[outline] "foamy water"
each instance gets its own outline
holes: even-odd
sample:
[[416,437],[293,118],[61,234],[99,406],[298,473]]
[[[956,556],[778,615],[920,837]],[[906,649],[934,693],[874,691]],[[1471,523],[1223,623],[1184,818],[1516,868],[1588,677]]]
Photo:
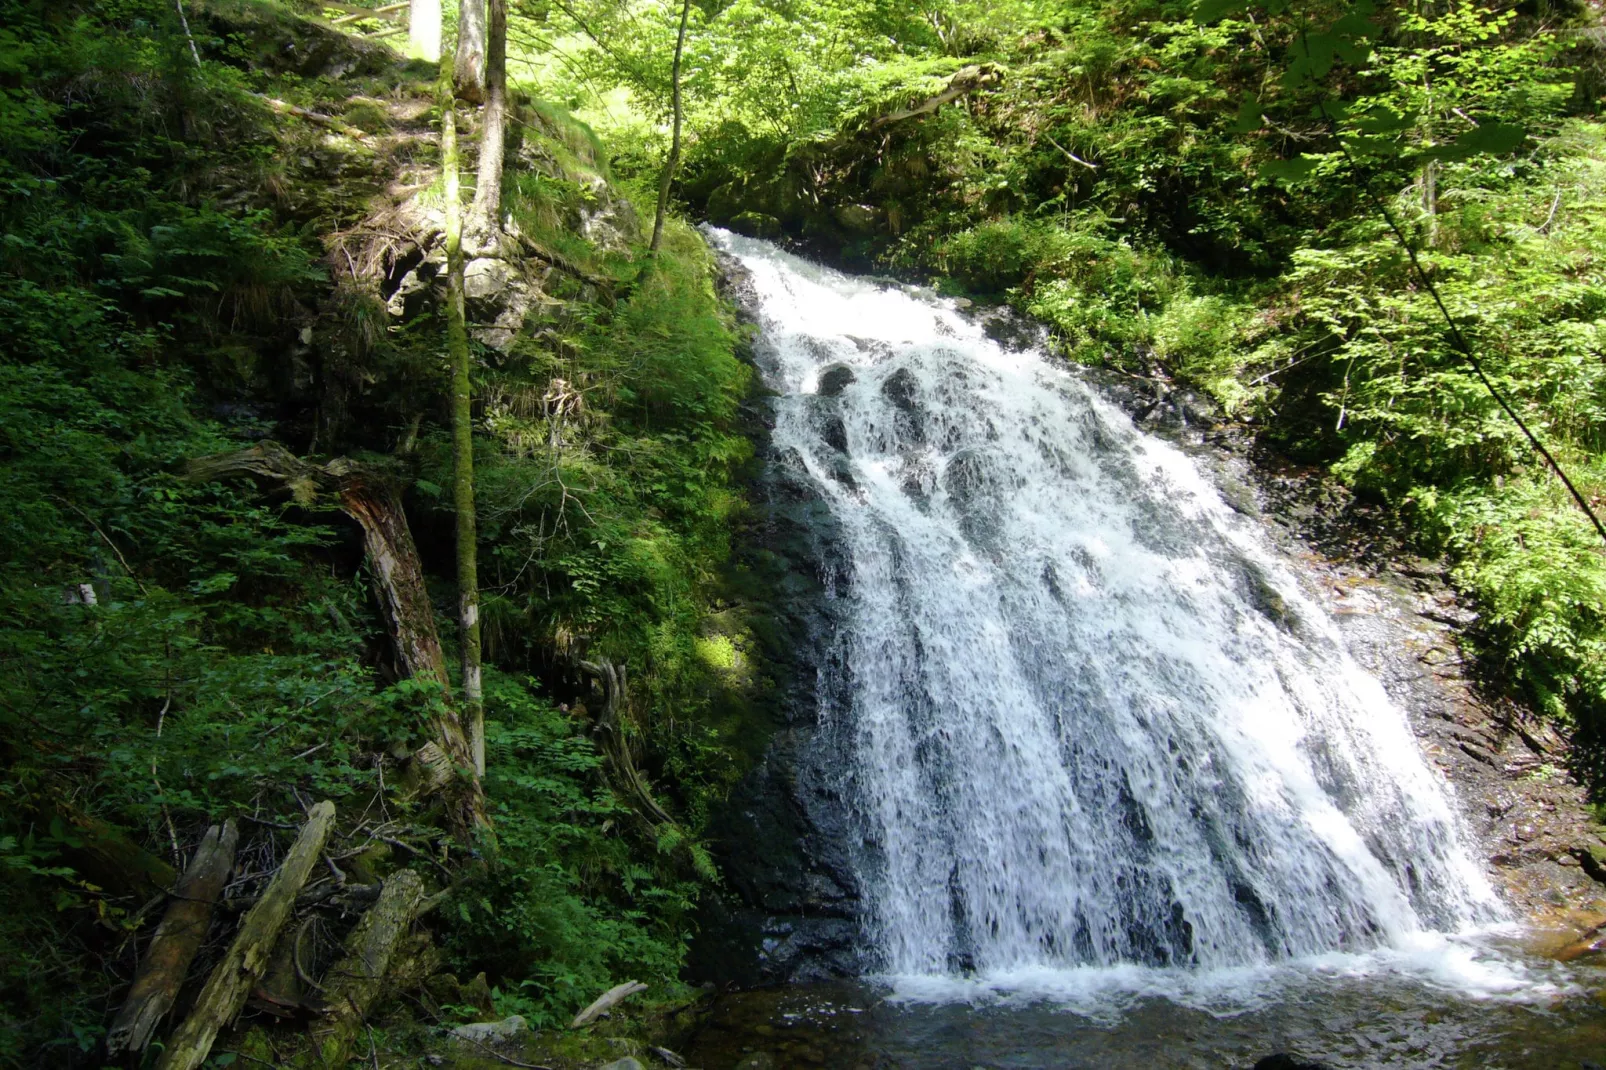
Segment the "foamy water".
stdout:
[[851,624],[837,640],[844,680],[822,682],[821,693],[852,696],[821,711],[851,729],[839,776],[864,844],[858,855],[871,955],[899,1000],[1052,1000],[1091,1012],[1154,997],[1229,1014],[1311,978],[1391,973],[1483,998],[1549,998],[1566,989],[1566,977],[1543,975],[1470,935],[1506,921],[1506,913],[1469,851],[1442,779],[1426,765],[1403,713],[1346,652],[1334,626],[1251,522],[1233,512],[1186,454],[1140,430],[1087,386],[1037,353],[1004,350],[945,301],[812,266],[765,243],[715,231],[712,238],[749,272],[762,332],[757,356],[775,399],[774,449],[813,481],[842,527],[848,559],[825,563],[842,574]]

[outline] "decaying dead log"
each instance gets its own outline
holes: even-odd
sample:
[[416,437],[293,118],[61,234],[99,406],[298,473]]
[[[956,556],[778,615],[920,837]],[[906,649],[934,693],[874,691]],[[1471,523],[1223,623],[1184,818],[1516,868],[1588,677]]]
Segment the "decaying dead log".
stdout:
[[188,1017],[170,1037],[156,1070],[193,1070],[206,1060],[218,1032],[239,1013],[253,988],[266,971],[275,943],[313,866],[317,863],[334,823],[335,806],[327,800],[314,805],[288,854],[261,897],[244,919],[224,958],[212,972]]
[[[419,556],[402,507],[393,487],[384,478],[342,458],[329,463],[327,470],[338,482],[339,507],[362,527],[368,560],[380,580],[383,609],[399,654],[411,676],[438,682],[446,690],[449,686],[446,661],[436,627]],[[466,743],[462,744],[463,755],[467,755]]]
[[151,940],[128,995],[105,1038],[109,1055],[126,1051],[143,1051],[157,1025],[170,1009],[209,928],[215,904],[232,869],[239,835],[233,820],[209,828],[172,895],[172,899]]
[[386,881],[376,903],[366,911],[345,942],[344,954],[322,981],[327,1008],[324,1018],[312,1027],[311,1035],[324,1066],[333,1068],[344,1067],[356,1039],[381,990],[398,944],[407,933],[423,899],[423,882],[416,872],[404,869]]
[[646,781],[636,765],[621,718],[626,686],[625,669],[606,659],[595,661],[579,661],[580,669],[597,678],[603,693],[603,705],[596,722],[596,731],[617,788],[624,792],[640,813],[652,824],[675,824],[674,819],[656,802]]
[[628,981],[609,990],[577,1015],[571,1023],[570,1029],[581,1028],[607,1013],[615,1006],[631,995],[647,990],[648,985],[634,981]]
[[101,819],[85,814],[64,800],[57,800],[54,810],[68,835],[61,837],[67,843],[62,852],[65,860],[80,874],[99,888],[148,900],[164,895],[172,889],[179,876],[177,870],[161,858],[141,848],[122,830]]
[[[378,581],[379,601],[400,660],[411,677],[437,682],[449,697],[449,677],[420,560],[400,501],[391,482],[380,473],[343,457],[321,465],[303,460],[277,442],[265,441],[242,451],[197,459],[190,464],[190,479],[203,481],[244,474],[257,476],[289,490],[299,504],[313,509],[321,505],[336,507],[360,525],[369,562]],[[452,821],[464,835],[489,827],[480,781],[472,775],[474,764],[464,727],[450,702],[438,705],[431,727],[434,749],[426,758],[430,773],[426,785],[455,788],[448,793]],[[465,776],[445,776],[455,769],[469,771]]]
[[361,143],[367,143],[369,139],[368,133],[337,118],[296,106],[282,100],[257,93],[251,93],[255,97],[276,113],[287,114],[318,124]]
[[[446,968],[446,957],[443,951],[435,946],[428,930],[421,929],[408,935],[398,943],[385,979],[383,999],[395,998],[423,989],[428,981]],[[429,899],[425,899],[415,917],[422,917],[431,904]]]
[[292,1019],[308,1011],[305,987],[299,976],[296,959],[301,931],[299,927],[293,932],[288,931],[281,934],[262,976],[253,986],[247,1001],[247,1007],[279,1019]]
[[265,440],[248,449],[196,459],[190,465],[190,478],[200,482],[241,474],[254,475],[286,488],[302,506],[334,505],[357,522],[363,531],[365,550],[379,582],[381,607],[401,661],[409,675],[448,686],[447,669],[414,540],[394,488],[383,476],[343,457],[322,465],[301,459],[280,443]]
[[983,88],[996,84],[1000,79],[999,70],[990,63],[966,66],[953,74],[944,89],[916,105],[878,117],[870,123],[869,129],[873,130],[899,121],[933,112],[945,104]]

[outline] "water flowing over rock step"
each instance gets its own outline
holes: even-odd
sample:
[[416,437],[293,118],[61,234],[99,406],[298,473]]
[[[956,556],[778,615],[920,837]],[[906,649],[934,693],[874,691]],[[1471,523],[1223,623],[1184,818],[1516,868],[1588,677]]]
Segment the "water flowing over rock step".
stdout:
[[[1273,1053],[1326,1066],[1568,1065],[1599,1047],[1595,968],[1556,962],[1600,942],[1586,917],[1539,947],[1487,928],[1510,917],[1483,865],[1504,832],[1484,808],[1543,806],[1535,771],[1561,759],[1563,740],[1478,698],[1449,630],[1466,622],[1440,567],[1407,559],[1384,575],[1313,553],[1286,506],[1308,487],[1279,468],[1249,471],[1249,451],[1204,413],[1106,391],[1035,352],[1035,336],[890,280],[854,279],[717,230],[730,292],[760,332],[754,358],[771,390],[762,499],[768,551],[795,570],[790,667],[803,683],[783,693],[781,725],[766,761],[738,792],[725,832],[731,891],[714,909],[727,944],[700,964],[748,981],[812,981],[725,996],[687,1054],[694,1065],[741,1066],[1253,1066]],[[1524,916],[1541,905],[1512,876],[1590,880],[1571,848],[1540,864],[1489,862]]]
[[[821,661],[812,753],[805,746],[795,788],[808,820],[849,832],[847,879],[832,871],[804,881],[850,888],[851,906],[860,970],[935,975],[1078,965],[1249,966],[1331,951],[1356,952],[1502,919],[1504,910],[1471,854],[1440,780],[1424,763],[1402,712],[1348,654],[1335,627],[1251,521],[1232,509],[1183,453],[1141,432],[1086,385],[1031,351],[1007,351],[946,302],[813,266],[751,239],[717,236],[744,272],[747,303],[761,330],[755,358],[773,390],[772,465],[830,516],[820,569],[837,610]],[[802,916],[770,921],[759,955],[778,966],[821,949],[822,926]],[[819,896],[805,890],[793,909],[818,915]]]

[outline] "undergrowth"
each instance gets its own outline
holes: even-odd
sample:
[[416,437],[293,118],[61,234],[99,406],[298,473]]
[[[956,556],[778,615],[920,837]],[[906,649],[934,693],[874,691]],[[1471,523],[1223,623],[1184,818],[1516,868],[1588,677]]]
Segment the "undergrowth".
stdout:
[[[460,859],[436,812],[401,791],[396,758],[422,743],[439,691],[397,676],[354,527],[241,483],[195,483],[187,461],[274,436],[300,452],[342,452],[381,466],[401,482],[442,609],[454,599],[437,533],[449,527],[445,390],[433,310],[393,331],[380,296],[351,286],[357,267],[325,246],[388,181],[378,149],[276,113],[259,93],[381,132],[394,129],[389,103],[430,98],[432,74],[368,52],[337,53],[345,74],[293,68],[329,38],[287,10],[246,2],[191,11],[202,63],[194,63],[171,3],[61,4],[4,0],[0,12],[0,540],[0,896],[0,1065],[88,1065],[155,918],[132,891],[87,877],[73,820],[98,819],[156,858],[179,866],[208,823],[235,817],[252,858],[272,858],[314,799],[333,798],[342,818],[335,843],[373,873],[410,864],[441,888]],[[477,350],[488,653],[489,799],[500,851],[470,866],[436,916],[451,968],[464,979],[485,970],[504,1010],[553,1025],[621,979],[649,980],[660,997],[673,995],[698,894],[716,877],[697,836],[742,762],[709,712],[725,680],[697,654],[740,500],[736,479],[750,452],[734,421],[750,382],[700,238],[677,224],[656,260],[628,228],[603,250],[575,235],[580,213],[606,197],[607,158],[595,135],[548,104],[526,102],[527,133],[551,166],[513,176],[511,213],[539,241],[618,282],[613,301],[564,281],[510,353]],[[610,791],[571,662],[581,652],[628,666],[630,744],[676,823],[654,827]]]

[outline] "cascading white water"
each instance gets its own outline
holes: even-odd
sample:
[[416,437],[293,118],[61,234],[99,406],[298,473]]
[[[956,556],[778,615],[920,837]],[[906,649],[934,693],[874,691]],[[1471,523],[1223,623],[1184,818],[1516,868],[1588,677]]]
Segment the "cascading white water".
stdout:
[[1037,353],[1005,351],[946,302],[813,266],[761,242],[713,231],[714,240],[749,271],[762,332],[758,358],[776,397],[773,442],[779,456],[806,469],[843,530],[847,630],[838,639],[849,702],[824,714],[846,719],[843,792],[862,827],[865,928],[886,973],[933,974],[1113,963],[1239,965],[1394,944],[1424,930],[1452,930],[1501,917],[1502,907],[1464,849],[1442,783],[1426,767],[1402,713],[1344,651],[1331,624],[1255,532],[1177,449],[1143,433],[1074,376]]

